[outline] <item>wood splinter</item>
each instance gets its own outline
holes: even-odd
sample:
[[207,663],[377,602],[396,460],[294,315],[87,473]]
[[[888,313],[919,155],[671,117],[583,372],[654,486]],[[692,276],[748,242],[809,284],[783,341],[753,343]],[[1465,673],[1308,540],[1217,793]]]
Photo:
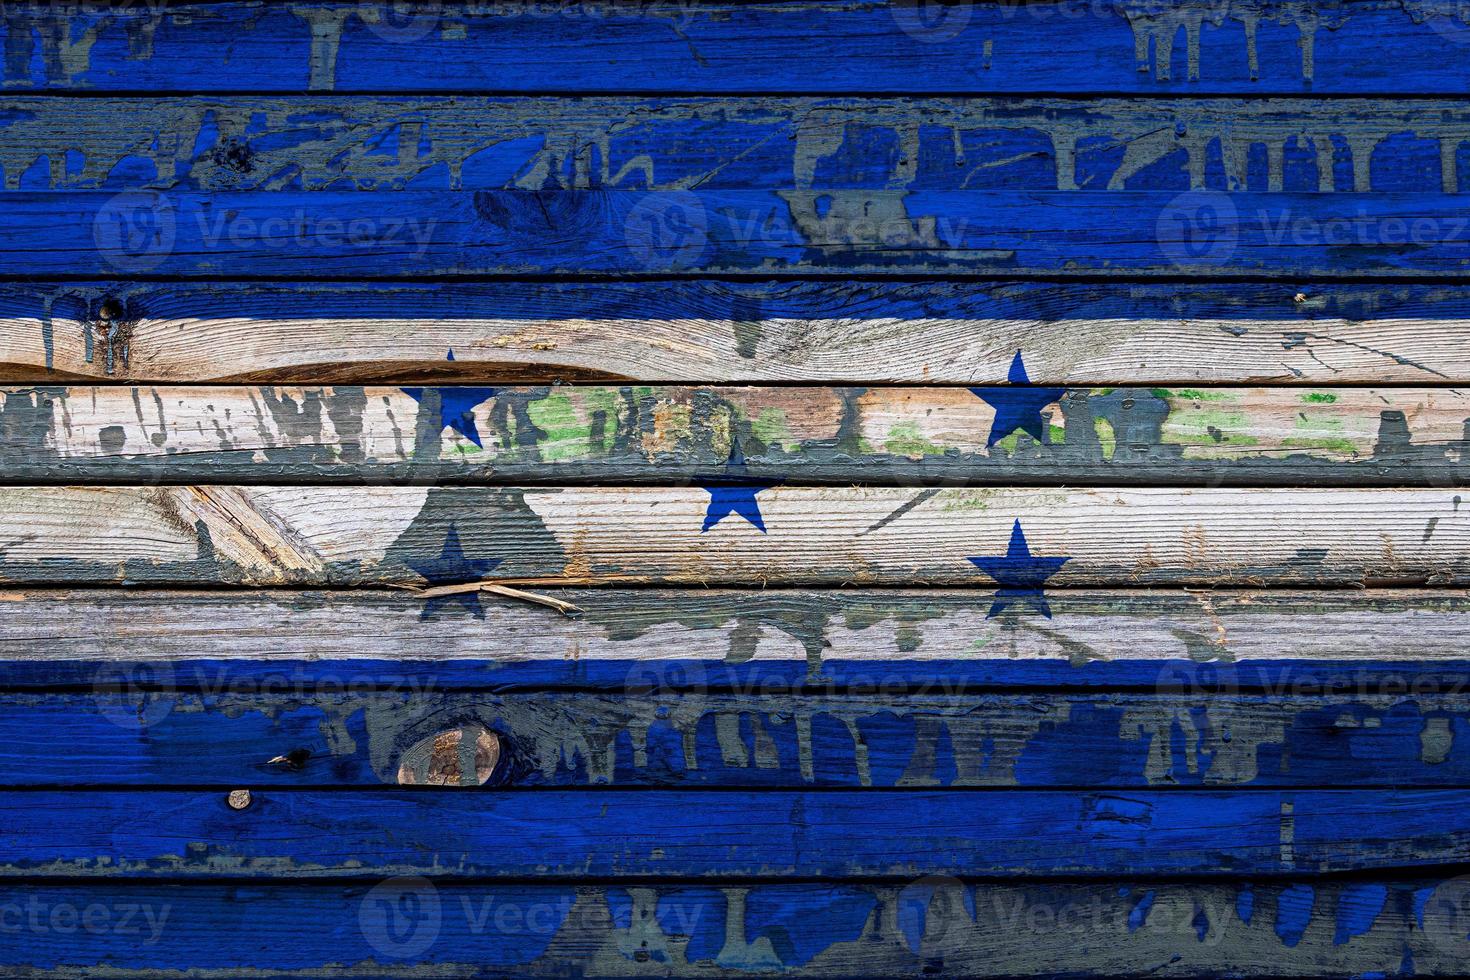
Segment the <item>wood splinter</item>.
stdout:
[[581,608],[569,602],[539,593],[534,593],[487,581],[472,582],[426,587],[409,585],[397,586],[412,592],[423,599],[480,591],[538,604],[552,608],[569,617],[582,612]]

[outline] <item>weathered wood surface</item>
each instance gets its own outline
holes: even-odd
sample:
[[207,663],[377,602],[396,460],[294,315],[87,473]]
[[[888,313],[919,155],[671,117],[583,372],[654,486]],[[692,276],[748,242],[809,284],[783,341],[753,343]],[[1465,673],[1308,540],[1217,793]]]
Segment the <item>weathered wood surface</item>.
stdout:
[[85,7],[9,4],[4,22],[6,87],[85,91],[414,91],[619,92],[1009,92],[1250,93],[1308,92],[1402,94],[1467,92],[1466,79],[1458,70],[1468,29],[1462,9],[1443,1],[1278,4],[1241,0],[1222,6],[1194,0],[1170,0],[1152,7],[1080,0],[1029,4],[986,2],[953,6],[850,2],[722,3],[623,3],[613,0],[562,10],[550,4],[431,4],[421,11],[391,3],[333,4],[194,3]]
[[4,911],[16,928],[0,951],[8,977],[157,977],[175,969],[196,976],[422,976],[677,976],[746,977],[756,972],[839,977],[1007,977],[1063,970],[1068,976],[1393,976],[1411,962],[1415,976],[1462,976],[1466,945],[1463,926],[1464,879],[1294,879],[1233,882],[1152,881],[1130,877],[1113,884],[976,882],[944,877],[885,883],[650,885],[463,884],[407,876],[374,882],[227,885],[136,882],[22,883],[7,887]]
[[191,592],[108,590],[0,592],[0,684],[11,689],[72,685],[100,691],[174,690],[233,695],[368,692],[392,686],[414,691],[572,687],[626,692],[727,691],[757,695],[837,691],[898,697],[910,690],[944,695],[979,685],[994,687],[1120,687],[1187,694],[1260,690],[1280,697],[1465,692],[1470,663],[1470,597],[1461,590],[1406,591],[1052,590],[1046,596],[1053,618],[987,616],[993,597],[985,590],[803,591],[556,589],[583,611],[575,620],[542,607],[487,597],[470,607],[433,607],[405,592]]
[[171,382],[237,381],[442,383],[601,378],[659,381],[995,384],[1005,382],[1018,349],[1033,383],[1078,385],[1231,383],[1408,384],[1470,382],[1470,292],[1453,286],[1229,283],[1171,284],[904,282],[694,282],[333,283],[0,283],[0,367],[9,382],[86,378]]
[[53,387],[0,389],[0,480],[7,482],[261,482],[366,483],[408,480],[442,483],[689,483],[724,475],[734,452],[750,476],[799,484],[1084,483],[1200,485],[1460,485],[1470,482],[1470,390],[1434,388],[979,388],[700,387],[626,385],[507,387]]
[[7,921],[19,926],[0,948],[0,962],[11,977],[157,977],[175,969],[206,977],[241,976],[264,970],[275,976],[506,976],[748,976],[755,972],[842,977],[1008,977],[1063,970],[1068,976],[1393,976],[1411,962],[1415,976],[1461,976],[1464,962],[1464,878],[1331,880],[1306,878],[1233,882],[1150,881],[1131,877],[1115,884],[976,882],[944,877],[889,883],[649,885],[463,884],[407,876],[374,882],[226,885],[135,882],[23,883],[7,887]]
[[[110,693],[0,694],[0,786],[326,787],[392,784],[514,787],[576,786],[663,787],[1116,787],[1177,786],[1424,787],[1470,785],[1470,699],[1463,694],[1248,696],[1227,693],[838,696],[650,690],[634,668],[625,690],[606,694],[212,693]],[[466,764],[460,752],[478,741],[493,743],[499,754],[480,768]],[[1160,671],[1159,689],[1177,689],[1170,671]]]
[[1453,100],[1139,100],[740,98],[203,98],[61,99],[7,95],[0,100],[7,138],[0,147],[1,186],[9,190],[305,191],[630,189],[635,190],[954,190],[1121,191],[1454,192],[1470,184],[1470,106]]
[[1046,612],[1042,588],[1069,585],[1455,585],[1470,582],[1470,508],[1455,490],[880,488],[789,487],[750,482],[732,470],[719,485],[667,488],[533,487],[238,487],[11,487],[0,489],[0,516],[8,529],[0,547],[0,581],[15,584],[103,584],[450,585],[486,579],[532,584],[865,585],[954,585],[999,590],[995,610]]
[[235,809],[222,791],[0,790],[0,877],[301,878],[383,875],[571,880],[607,878],[900,878],[950,874],[1041,876],[1193,875],[1203,877],[1382,871],[1455,865],[1470,859],[1470,790],[970,790],[641,790],[622,792],[548,789],[533,793],[379,790],[275,790],[256,790],[247,809]]
[[843,276],[857,274],[1189,276],[1374,276],[1403,278],[1460,277],[1470,270],[1470,206],[1460,194],[1435,192],[1308,193],[1127,191],[1112,193],[1006,190],[699,190],[686,191],[570,190],[212,192],[19,191],[8,194],[0,216],[0,262],[12,276],[339,277],[722,274]]

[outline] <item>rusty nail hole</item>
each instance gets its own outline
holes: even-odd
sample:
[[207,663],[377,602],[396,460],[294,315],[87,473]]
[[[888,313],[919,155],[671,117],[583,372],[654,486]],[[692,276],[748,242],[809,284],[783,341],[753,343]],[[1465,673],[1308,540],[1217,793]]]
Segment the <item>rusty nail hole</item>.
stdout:
[[252,795],[249,790],[241,789],[237,789],[230,792],[227,798],[228,805],[233,809],[238,811],[247,809],[252,803]]

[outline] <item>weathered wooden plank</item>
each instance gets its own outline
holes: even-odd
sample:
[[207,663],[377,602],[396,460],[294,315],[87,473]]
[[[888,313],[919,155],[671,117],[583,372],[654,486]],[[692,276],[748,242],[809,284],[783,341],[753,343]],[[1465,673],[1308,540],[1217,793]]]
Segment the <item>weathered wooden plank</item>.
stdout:
[[1197,0],[1171,0],[1153,7],[1074,0],[1020,5],[990,1],[947,8],[898,3],[622,3],[614,1],[561,10],[542,4],[437,4],[407,12],[391,3],[273,5],[241,2],[62,7],[34,4],[7,5],[5,23],[5,86],[54,90],[297,91],[744,92],[1219,92],[1439,93],[1468,91],[1458,65],[1467,29],[1455,4],[1428,0],[1339,4],[1314,1],[1285,8],[1258,0],[1216,6]]
[[9,190],[449,190],[618,188],[628,190],[963,190],[967,189],[1128,191],[1453,192],[1470,183],[1470,109],[1463,100],[1349,99],[1172,100],[721,98],[448,98],[316,97],[68,99],[12,96],[0,99],[6,139],[0,149],[1,186]]
[[1470,292],[1451,286],[1221,283],[1175,284],[892,282],[716,282],[698,280],[627,283],[152,283],[0,284],[0,365],[9,381],[51,381],[65,377],[191,382],[230,380],[439,383],[622,377],[648,382],[719,381],[907,382],[979,385],[1005,382],[1019,348],[1033,383],[1078,385],[1231,383],[1414,384],[1470,381]]
[[186,592],[109,590],[0,592],[0,687],[68,686],[137,692],[167,689],[238,695],[370,692],[391,685],[414,691],[560,686],[631,692],[730,690],[757,695],[840,691],[873,695],[912,689],[943,695],[971,687],[1122,687],[1190,693],[1262,690],[1276,696],[1358,696],[1470,691],[1470,600],[1462,590],[1301,592],[1144,590],[1048,592],[1052,618],[988,616],[993,597],[986,590],[801,591],[558,589],[584,611],[574,620],[542,607],[486,598],[468,608],[451,603],[432,607],[404,592]]
[[[507,694],[244,692],[228,690],[205,694],[108,692],[0,695],[0,786],[316,787],[391,784],[518,787],[567,786],[764,787],[1023,786],[1128,788],[1183,785],[1337,787],[1470,786],[1470,699],[1463,694],[1256,696],[1201,691],[1186,695],[1091,694],[842,696],[754,691],[728,695],[700,690],[660,691],[644,685],[635,668],[621,692]],[[1159,689],[1174,687],[1170,674],[1159,672]],[[479,765],[460,758],[479,745]]]
[[237,886],[127,882],[13,884],[2,909],[16,929],[0,949],[0,963],[14,977],[158,977],[167,969],[209,977],[267,971],[274,976],[451,976],[455,977],[652,975],[747,976],[756,971],[796,976],[887,977],[1007,977],[1059,970],[1072,977],[1393,975],[1411,961],[1416,976],[1457,975],[1463,970],[1463,879],[1337,881],[1307,878],[1220,883],[1126,879],[1122,884],[973,882],[943,877],[896,883],[650,885],[462,884],[418,878],[396,878],[365,884],[308,883]]
[[1231,877],[1259,874],[1365,872],[1451,865],[1470,859],[1469,790],[1281,790],[979,791],[877,790],[785,791],[648,790],[618,793],[547,789],[536,793],[378,790],[276,790],[255,790],[248,808],[236,809],[221,791],[0,790],[0,876],[50,877],[251,878],[416,875],[435,877],[637,878],[917,877],[936,874],[1104,876],[1166,874]]
[[681,488],[516,487],[13,487],[0,489],[0,515],[9,529],[0,547],[0,581],[18,584],[458,584],[487,578],[532,584],[873,585],[956,585],[997,590],[994,611],[1048,613],[1042,588],[1069,585],[1452,585],[1470,583],[1470,508],[1454,490],[875,488],[785,487],[751,481],[731,468],[718,484]]
[[408,877],[366,883],[159,884],[146,882],[26,883],[5,890],[6,944],[0,944],[0,962],[13,977],[158,977],[174,970],[211,978],[267,971],[274,976],[450,976],[454,977],[664,975],[745,977],[756,971],[796,976],[887,977],[1008,977],[1060,970],[1070,976],[1393,976],[1411,962],[1415,976],[1461,975],[1465,950],[1461,908],[1465,879],[1298,879],[1227,882],[1125,880],[1116,884],[975,882],[943,877],[895,883],[649,885],[465,884]]
[[1439,388],[1142,388],[982,387],[960,388],[703,387],[626,385],[565,387],[57,387],[0,389],[0,479],[10,482],[394,482],[406,479],[438,482],[679,483],[720,477],[736,452],[750,477],[825,484],[1025,483],[1037,482],[1198,485],[1456,485],[1470,482],[1470,391]]
[[1353,274],[1405,278],[1461,276],[1470,268],[1470,206],[1462,195],[1436,192],[1304,193],[1125,191],[1105,194],[1003,190],[686,191],[560,190],[250,192],[13,191],[0,211],[0,263],[14,276],[337,277],[703,274],[1151,275],[1312,277]]

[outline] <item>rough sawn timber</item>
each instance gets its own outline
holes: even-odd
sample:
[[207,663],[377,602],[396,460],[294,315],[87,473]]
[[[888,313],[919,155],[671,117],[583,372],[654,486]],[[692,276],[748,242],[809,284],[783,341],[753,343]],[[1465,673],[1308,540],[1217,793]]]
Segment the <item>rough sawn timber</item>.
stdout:
[[262,283],[0,283],[0,370],[9,382],[54,382],[71,378],[191,383],[215,381],[454,383],[600,379],[648,382],[996,384],[1005,382],[1017,351],[1036,384],[1435,384],[1470,381],[1470,290],[1455,286],[1243,282],[1176,284],[1056,282],[690,280],[637,282]]
[[737,446],[748,476],[794,483],[893,485],[1038,483],[1296,486],[1325,485],[1449,486],[1470,483],[1470,388],[1055,388],[1026,422],[1041,439],[1021,428],[1006,433],[995,408],[1019,397],[1007,388],[710,387],[607,385],[453,388],[325,386],[193,387],[52,387],[0,389],[0,480],[7,482],[392,483],[686,483],[721,475]]
[[575,620],[539,606],[485,597],[478,615],[452,602],[432,609],[407,592],[42,590],[0,592],[0,681],[8,690],[62,686],[123,693],[171,690],[232,695],[472,689],[513,690],[558,687],[617,692],[720,691],[755,694],[839,691],[871,696],[910,690],[939,694],[980,686],[1003,689],[1047,686],[1138,689],[1194,695],[1260,690],[1277,696],[1380,695],[1470,691],[1470,599],[1463,590],[1052,590],[1046,596],[1053,618],[988,616],[993,596],[986,589],[689,590],[554,589],[583,610]]
[[[285,487],[281,486],[11,487],[0,489],[0,581],[15,584],[90,584],[451,585],[488,578],[523,584],[840,585],[952,585],[991,589],[995,582],[970,559],[1007,559],[1018,578],[1007,587],[1126,585],[1453,585],[1470,583],[1470,507],[1454,489],[1377,490],[1097,488],[842,488],[770,486],[724,472],[716,485],[672,488],[530,487]],[[1030,556],[1067,560],[1036,579]],[[1045,609],[1038,593],[1006,606]]]

